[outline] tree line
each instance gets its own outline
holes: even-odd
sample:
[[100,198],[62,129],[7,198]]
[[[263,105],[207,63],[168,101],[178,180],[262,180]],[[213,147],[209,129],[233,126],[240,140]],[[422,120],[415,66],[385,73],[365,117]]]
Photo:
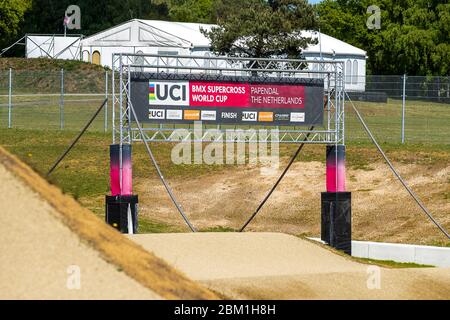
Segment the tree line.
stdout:
[[[448,0],[325,0],[316,5],[308,4],[308,0],[105,0],[0,0],[0,49],[5,47],[27,33],[63,34],[63,19],[66,8],[73,3],[81,8],[81,30],[69,30],[68,33],[93,34],[134,18],[206,23],[213,23],[219,26],[206,34],[211,40],[213,50],[218,53],[264,57],[274,55],[292,57],[299,57],[302,49],[315,40],[302,37],[300,30],[318,30],[367,51],[367,73],[378,74],[439,75],[447,77],[450,73],[450,4]],[[379,8],[380,28],[368,28],[367,21],[373,13],[366,9],[373,4]]]

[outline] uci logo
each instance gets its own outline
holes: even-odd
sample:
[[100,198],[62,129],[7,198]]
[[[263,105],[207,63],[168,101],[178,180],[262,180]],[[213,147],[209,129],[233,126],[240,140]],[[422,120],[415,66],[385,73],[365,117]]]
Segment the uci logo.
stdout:
[[149,84],[149,105],[161,105],[172,106],[189,105],[189,87],[188,82],[158,82],[151,81]]
[[252,112],[244,111],[242,114],[242,121],[257,121],[257,112]]
[[155,109],[149,109],[149,119],[165,119],[165,110]]

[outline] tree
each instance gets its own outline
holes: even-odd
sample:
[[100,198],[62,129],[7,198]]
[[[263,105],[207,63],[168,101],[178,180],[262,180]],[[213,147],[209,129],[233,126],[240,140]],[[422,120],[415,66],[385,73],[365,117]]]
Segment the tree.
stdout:
[[374,74],[401,74],[406,73],[412,75],[450,75],[450,4],[437,0],[378,0],[378,5],[381,10],[381,29],[367,29],[366,22],[368,17],[367,8],[374,2],[370,0],[325,0],[316,7],[320,15],[321,27],[323,32],[368,51],[368,71]]
[[226,54],[230,56],[253,57],[267,57],[280,56],[298,58],[305,47],[311,43],[315,43],[314,39],[302,35],[302,30],[313,30],[317,28],[318,22],[312,6],[308,4],[306,0],[217,0],[214,9],[216,13],[218,26],[213,28],[209,31],[203,30],[204,34],[211,40],[211,50],[218,54]]
[[203,23],[215,23],[215,18],[213,10],[213,0],[173,0],[169,2],[169,16],[172,21],[188,22]]
[[[75,3],[81,8],[81,30],[68,30],[68,33],[80,33],[86,35],[90,35],[134,18],[145,19],[166,19],[168,15],[168,8],[166,4],[162,3],[154,3],[149,0],[129,0],[125,1],[121,0],[79,0]],[[69,5],[74,3],[74,0],[32,0],[33,4],[31,9],[27,12],[22,32],[37,33],[48,33],[55,34],[63,32],[63,21],[65,10]]]
[[[17,40],[26,33],[57,34],[61,34],[64,32],[63,21],[64,15],[68,6],[74,3],[73,0],[0,0],[0,13],[1,17],[0,22],[0,47],[3,48]],[[147,0],[79,0],[75,2],[80,7],[81,13],[81,30],[67,30],[67,34],[82,34],[88,36],[134,18],[145,19],[168,19],[168,5],[162,2]],[[17,55],[23,55],[23,47],[7,53]]]
[[20,28],[23,21],[24,15],[26,11],[30,8],[31,4],[31,0],[0,0],[0,48],[3,48],[9,44],[16,39],[20,32]]

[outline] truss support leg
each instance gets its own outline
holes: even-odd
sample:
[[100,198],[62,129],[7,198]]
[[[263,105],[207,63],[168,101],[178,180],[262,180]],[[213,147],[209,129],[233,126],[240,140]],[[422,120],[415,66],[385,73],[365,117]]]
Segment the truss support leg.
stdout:
[[[132,146],[129,144],[122,144],[122,168],[120,165],[120,144],[114,144],[110,146],[110,181],[111,193],[113,196],[122,195],[128,196],[132,195],[132,165],[131,154]],[[120,176],[122,173],[122,186],[120,180]]]
[[138,224],[138,196],[132,194],[132,162],[131,158],[132,148],[131,144],[114,144],[110,146],[110,178],[111,196],[105,196],[105,222],[123,233],[133,234],[137,232]]
[[326,184],[327,192],[345,192],[346,177],[345,176],[346,172],[345,167],[345,145],[327,145],[326,150]]
[[351,255],[351,192],[322,192],[321,197],[321,239],[330,246]]
[[321,193],[321,239],[332,247],[351,255],[351,192],[346,192],[345,177],[345,145],[328,145],[326,148],[326,192]]
[[105,220],[107,224],[108,224],[122,233],[131,234],[136,234],[138,230],[138,195],[124,196],[119,195],[115,196],[110,196],[106,195],[105,198]]

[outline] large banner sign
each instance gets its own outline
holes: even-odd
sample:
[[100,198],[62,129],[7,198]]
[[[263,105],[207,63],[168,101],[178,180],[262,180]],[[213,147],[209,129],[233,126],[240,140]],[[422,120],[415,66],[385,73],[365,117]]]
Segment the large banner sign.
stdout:
[[255,83],[251,81],[237,81],[183,80],[160,80],[136,78],[131,81],[131,100],[139,121],[155,123],[191,123],[195,121],[202,121],[213,124],[218,124],[291,125],[295,126],[317,124],[322,124],[323,118],[323,97],[324,91],[323,82],[287,83]]

